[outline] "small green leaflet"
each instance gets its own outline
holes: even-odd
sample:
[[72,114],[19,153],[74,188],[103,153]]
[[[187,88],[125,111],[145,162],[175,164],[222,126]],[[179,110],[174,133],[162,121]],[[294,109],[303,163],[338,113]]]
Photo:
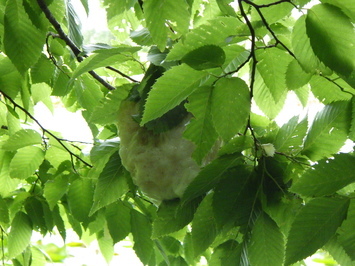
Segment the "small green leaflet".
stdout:
[[348,154],[338,154],[334,155],[334,159],[324,159],[320,161],[315,165],[307,170],[296,183],[294,183],[290,189],[293,192],[309,197],[314,197],[321,196],[330,195],[349,184],[355,182],[355,173],[354,169],[355,163],[355,157]]
[[193,158],[200,164],[202,160],[211,149],[216,140],[218,136],[215,130],[212,122],[211,109],[211,104],[212,88],[208,86],[202,86],[197,89],[194,93],[189,96],[188,102],[185,106],[189,112],[193,114],[194,118],[192,118],[186,128],[184,133],[184,137],[190,140],[196,144],[196,148],[193,154]]
[[286,255],[285,264],[287,265],[292,264],[311,255],[328,242],[338,228],[346,217],[349,204],[349,200],[344,198],[316,198],[306,204],[297,214],[289,232],[286,250]]
[[3,44],[7,55],[21,74],[24,74],[26,70],[36,63],[40,56],[43,48],[43,44],[45,41],[46,31],[41,31],[33,25],[24,7],[22,0],[14,0],[12,1],[8,1],[5,8],[4,27],[4,33]]
[[31,176],[39,167],[43,161],[44,157],[44,153],[42,149],[38,147],[32,146],[28,146],[19,149],[13,158],[10,164],[10,176],[13,178],[25,179]]
[[349,77],[355,68],[355,58],[347,55],[355,54],[355,36],[354,27],[348,17],[338,7],[328,4],[319,4],[308,10],[306,21],[307,35],[309,36],[311,45],[315,53],[324,64],[336,72],[347,77]]
[[122,196],[122,195],[128,191],[128,186],[126,180],[124,176],[124,169],[119,156],[118,151],[112,155],[102,171],[98,179],[98,182],[95,189],[94,198],[94,202],[92,207],[90,211],[90,215],[94,214],[99,209],[112,203]]
[[258,70],[273,98],[276,103],[282,100],[282,96],[287,92],[286,83],[286,69],[292,58],[285,52],[277,48],[271,48],[273,49],[257,50],[257,57],[259,61],[257,65]]
[[24,147],[42,143],[42,139],[40,134],[36,131],[31,129],[21,129],[14,134],[10,136],[10,138],[3,144],[1,148],[5,150],[11,151],[15,151],[16,150]]
[[163,76],[158,79],[149,93],[145,106],[145,110],[142,117],[141,126],[148,122],[161,116],[179,104],[198,88],[199,85],[202,78],[209,74],[202,71],[195,70],[184,64],[172,68],[165,72]]
[[214,45],[207,45],[198,48],[188,53],[182,58],[182,62],[185,63],[191,67],[196,70],[202,70],[212,68],[221,67],[225,61],[226,57],[225,53],[221,47]]
[[180,35],[186,33],[188,29],[190,22],[190,17],[189,6],[185,0],[164,1],[156,0],[149,0],[143,2],[144,13],[148,29],[155,43],[161,51],[164,51],[167,41],[168,34],[170,30],[166,25],[167,21],[170,25],[173,24],[172,28]]
[[263,212],[259,216],[255,222],[253,227],[250,241],[248,249],[248,254],[250,259],[251,265],[270,266],[283,265],[284,257],[284,248],[285,244],[284,237],[280,230],[275,221],[270,218],[267,214]]
[[351,114],[350,106],[349,102],[334,102],[334,103],[327,105],[317,114],[305,140],[304,147],[302,153],[314,161],[327,157],[335,153],[340,149],[347,138],[348,131],[350,126]]
[[250,111],[250,94],[249,89],[245,82],[239,78],[223,78],[217,82],[212,92],[212,107],[211,111],[214,125],[216,130],[223,140],[227,141],[234,137],[241,131],[245,130]]
[[28,215],[22,212],[18,212],[12,222],[11,226],[11,230],[8,236],[8,256],[9,258],[13,258],[17,256],[23,252],[28,245],[29,245],[32,233],[32,225]]

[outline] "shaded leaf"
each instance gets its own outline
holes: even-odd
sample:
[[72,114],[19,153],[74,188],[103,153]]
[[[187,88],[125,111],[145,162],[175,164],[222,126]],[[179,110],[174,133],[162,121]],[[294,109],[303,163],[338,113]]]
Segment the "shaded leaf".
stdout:
[[105,213],[108,229],[112,238],[114,243],[116,243],[122,240],[131,232],[130,213],[130,208],[126,206],[126,204],[121,201],[118,201],[108,206],[107,205],[106,213]]
[[304,173],[299,180],[292,185],[291,191],[298,193],[305,196],[312,197],[319,196],[330,195],[349,184],[355,182],[355,173],[354,169],[355,161],[355,157],[348,154],[336,154],[333,159],[324,159],[320,161],[315,165]]
[[237,242],[238,241],[232,240],[228,240],[215,248],[213,253],[209,262],[209,265],[221,266],[228,265],[240,265],[240,261],[242,256],[242,245]]
[[286,75],[286,84],[288,89],[291,90],[295,90],[303,86],[308,83],[312,76],[311,74],[304,71],[299,63],[296,59],[293,59],[289,64],[287,68]]
[[285,264],[288,265],[294,263],[311,255],[324,245],[334,234],[345,218],[349,204],[349,200],[340,198],[316,198],[306,204],[297,214],[289,232],[286,250],[286,255]]
[[353,229],[354,228],[355,216],[355,203],[354,199],[351,199],[349,209],[347,214],[347,218],[339,229],[338,232],[339,232],[338,241],[340,244],[344,249],[347,255],[354,261],[355,259],[355,233]]
[[255,222],[252,231],[250,242],[248,249],[248,256],[249,256],[251,265],[259,266],[267,266],[282,265],[284,260],[284,237],[276,223],[265,213],[261,213]]
[[214,45],[205,45],[187,53],[182,59],[182,62],[185,63],[191,67],[196,70],[202,70],[212,68],[221,67],[225,61],[226,56],[224,51],[223,50],[223,49],[218,46]]

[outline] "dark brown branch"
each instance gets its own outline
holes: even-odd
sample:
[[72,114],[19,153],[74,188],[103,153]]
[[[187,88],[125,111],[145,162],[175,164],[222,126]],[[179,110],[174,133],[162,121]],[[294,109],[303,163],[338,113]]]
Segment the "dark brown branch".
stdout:
[[320,76],[333,84],[339,88],[342,92],[350,94],[351,96],[355,96],[355,94],[351,93],[353,92],[347,91],[340,85],[336,82],[334,81],[336,80],[331,79],[328,77],[322,74],[320,74]]
[[107,66],[106,68],[113,71],[117,73],[123,77],[135,83],[136,83],[140,82],[136,80],[125,74],[119,70],[110,66]]
[[[75,157],[77,159],[83,163],[85,165],[91,168],[93,167],[93,166],[82,159],[67,148],[60,138],[59,138],[52,133],[41,125],[41,123],[31,114],[24,108],[18,104],[9,96],[2,91],[0,89],[0,93],[14,105],[14,107],[19,109],[26,114],[26,116],[30,117],[41,129],[43,132],[51,136],[52,137],[70,154],[71,158]],[[72,159],[72,163],[74,170],[75,170],[73,162],[73,160]]]
[[[59,36],[70,48],[79,62],[82,62],[84,58],[81,55],[80,57],[81,51],[71,40],[63,30],[61,26],[57,20],[55,18],[44,1],[45,0],[37,0],[37,2],[39,6],[44,13],[46,17],[48,20],[56,30]],[[109,90],[115,90],[115,87],[114,87],[108,83],[103,79],[95,72],[92,70],[88,72],[88,73],[105,87]]]

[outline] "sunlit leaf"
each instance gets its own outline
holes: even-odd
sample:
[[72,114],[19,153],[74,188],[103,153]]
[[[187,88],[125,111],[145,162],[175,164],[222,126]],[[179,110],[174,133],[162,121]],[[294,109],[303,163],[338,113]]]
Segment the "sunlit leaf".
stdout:
[[296,262],[307,257],[315,252],[325,244],[333,235],[345,218],[349,204],[349,200],[338,198],[316,198],[305,205],[297,214],[289,232],[286,250],[286,255],[285,264],[288,265]]
[[18,131],[13,135],[3,144],[1,148],[5,150],[11,151],[15,151],[16,150],[24,147],[42,143],[42,139],[40,134],[36,131],[31,129],[24,129],[19,131]]
[[66,176],[59,176],[54,179],[55,180],[50,180],[46,182],[44,189],[44,195],[47,200],[48,203],[50,208],[53,209],[66,192],[67,192],[69,184],[68,177]]
[[32,175],[39,167],[43,161],[44,157],[44,153],[42,149],[38,147],[32,146],[26,146],[28,147],[21,148],[19,149],[13,158],[10,164],[10,176],[13,178],[25,179]]

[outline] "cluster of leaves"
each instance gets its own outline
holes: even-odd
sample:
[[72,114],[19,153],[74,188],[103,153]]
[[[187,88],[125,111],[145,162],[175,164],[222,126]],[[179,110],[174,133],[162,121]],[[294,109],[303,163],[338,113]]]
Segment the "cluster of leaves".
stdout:
[[[0,205],[1,255],[4,264],[11,260],[16,265],[44,265],[45,259],[40,250],[29,245],[33,230],[46,234],[56,229],[65,240],[67,228],[71,228],[81,237],[85,234],[95,234],[105,259],[110,260],[113,254],[113,245],[129,236],[133,238],[135,252],[144,265],[195,265],[203,255],[210,265],[289,265],[297,263],[322,248],[342,265],[355,265],[355,203],[354,199],[355,159],[353,152],[338,153],[347,140],[355,141],[355,2],[351,0],[324,0],[308,9],[304,8],[310,0],[237,0],[144,0],[103,0],[113,41],[109,45],[99,44],[84,47],[77,15],[69,0],[0,0]],[[144,74],[149,64],[164,68],[164,74],[155,80],[147,97],[140,122],[142,126],[161,117],[182,103],[193,116],[183,136],[196,144],[194,159],[200,164],[217,141],[223,142],[217,158],[204,167],[187,189],[182,199],[163,202],[157,207],[140,193],[121,163],[115,123],[120,103],[139,82],[133,77]],[[68,110],[81,111],[92,132],[94,143],[88,155],[80,150],[86,145],[62,139],[59,133],[44,128],[33,115],[34,106],[40,101],[53,111],[53,100],[59,98]],[[305,108],[312,93],[324,106],[311,123],[296,116],[279,128],[274,120],[291,92],[296,95]],[[257,115],[250,110],[254,102],[265,115]],[[142,61],[138,53],[147,53],[148,62]],[[80,0],[88,13],[88,0]],[[265,149],[271,145],[276,151],[274,155]],[[295,12],[302,14],[297,20],[291,15]],[[146,78],[138,86],[145,87]]]

